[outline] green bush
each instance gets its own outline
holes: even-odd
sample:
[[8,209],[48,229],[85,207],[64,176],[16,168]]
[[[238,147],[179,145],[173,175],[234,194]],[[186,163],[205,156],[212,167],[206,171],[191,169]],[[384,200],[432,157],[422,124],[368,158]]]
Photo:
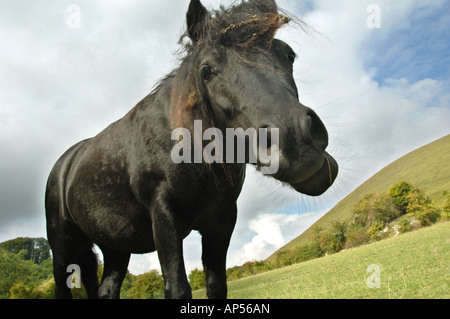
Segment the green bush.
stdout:
[[401,233],[403,233],[408,232],[412,230],[411,221],[407,218],[400,220],[398,231]]
[[26,285],[22,283],[16,283],[11,287],[9,291],[10,295],[9,299],[32,299],[32,297],[33,287],[30,285]]
[[146,273],[135,277],[131,289],[125,292],[123,298],[126,299],[154,299],[157,294],[164,289],[164,283],[162,275],[161,276],[157,270],[153,270]]
[[369,229],[375,221],[376,222],[383,225],[394,220],[403,214],[394,203],[393,199],[388,194],[368,194],[361,199],[354,207],[352,212],[352,216],[350,224],[353,228],[364,228]]
[[392,198],[393,202],[402,212],[404,214],[406,213],[406,209],[409,203],[409,194],[413,188],[413,186],[405,181],[402,181],[397,184],[392,186],[391,186],[388,192],[389,196]]
[[295,263],[299,263],[318,258],[323,256],[323,252],[317,242],[311,242],[310,244],[303,246],[300,247],[294,250],[293,262]]
[[271,270],[289,265],[293,263],[293,257],[290,252],[286,251],[287,252],[278,252],[276,261],[271,263],[264,261],[251,261],[246,263],[241,266],[237,266],[227,269],[227,280],[231,281]]
[[412,215],[419,220],[422,226],[429,226],[437,222],[437,221],[440,216],[439,208],[438,210],[434,205],[434,202],[427,196],[425,194],[421,188],[414,187],[409,194],[409,202],[406,210],[408,214]]
[[196,268],[190,272],[189,277],[188,275],[190,285],[193,290],[197,290],[205,287],[205,272]]
[[445,192],[444,190],[443,195],[446,196],[446,201],[442,207],[442,210],[441,215],[442,219],[446,220],[450,220],[450,192],[449,194],[446,190]]
[[414,189],[410,192],[408,196],[409,202],[406,209],[407,213],[415,215],[416,214],[424,211],[433,207],[433,203],[431,199],[425,195],[424,191],[418,187],[414,187]]
[[371,239],[367,232],[368,231],[363,228],[353,228],[348,232],[347,237],[346,248],[348,248],[360,246],[369,243]]
[[345,247],[346,239],[346,231],[347,227],[345,223],[340,223],[334,221],[328,229],[324,230],[320,228],[316,228],[312,243],[313,247],[322,255],[326,253],[331,254],[336,253],[340,251]]
[[370,228],[366,231],[366,234],[373,240],[379,240],[381,237],[380,232],[383,230],[384,226],[384,222],[380,221],[376,221],[372,223]]
[[437,222],[437,221],[440,216],[440,214],[438,210],[434,208],[428,208],[424,210],[416,212],[415,216],[420,222],[422,226],[429,226]]
[[291,265],[295,262],[292,259],[291,253],[288,251],[281,251],[283,252],[278,252],[276,255],[276,262],[275,267],[279,268],[282,267]]

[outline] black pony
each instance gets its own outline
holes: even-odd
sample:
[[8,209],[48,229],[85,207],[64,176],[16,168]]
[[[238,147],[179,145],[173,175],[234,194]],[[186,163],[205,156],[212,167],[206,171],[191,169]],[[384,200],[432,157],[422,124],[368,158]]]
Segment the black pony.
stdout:
[[[287,44],[274,38],[276,31],[291,19],[280,13],[274,0],[250,0],[209,13],[199,0],[192,0],[187,13],[187,31],[182,40],[186,53],[178,68],[160,82],[157,88],[124,117],[93,138],[81,142],[70,149],[59,159],[49,177],[46,194],[47,233],[53,253],[57,298],[71,298],[71,292],[67,284],[68,270],[76,264],[81,271],[81,279],[90,298],[119,298],[121,285],[127,271],[130,255],[157,251],[164,277],[166,298],[188,298],[192,296],[184,267],[182,241],[194,229],[202,235],[203,260],[208,298],[227,298],[226,254],[237,217],[237,202],[245,177],[246,163],[252,163],[262,170],[275,163],[278,170],[271,173],[274,178],[293,187],[298,192],[313,196],[321,195],[332,185],[338,174],[338,164],[325,150],[328,145],[328,133],[317,115],[299,102],[298,91],[292,74],[295,54]],[[245,160],[175,162],[172,155],[189,155],[189,151],[207,150],[201,135],[210,127],[222,132],[239,128],[246,132],[253,128],[258,141],[262,138],[258,132],[266,132],[266,153],[277,156],[268,162],[256,155],[256,162],[250,162],[250,156],[245,156]],[[229,149],[239,138],[239,134],[232,135],[208,139],[221,147],[209,153],[219,158],[233,152],[232,160],[240,156],[238,148]],[[100,286],[97,277],[97,260],[92,248],[94,243],[99,246],[104,256],[104,272]],[[183,148],[176,149],[181,136],[172,136],[178,127],[193,133],[192,141],[183,136]],[[249,135],[243,135],[245,150],[251,154]],[[195,122],[202,123],[201,134],[193,132]]]

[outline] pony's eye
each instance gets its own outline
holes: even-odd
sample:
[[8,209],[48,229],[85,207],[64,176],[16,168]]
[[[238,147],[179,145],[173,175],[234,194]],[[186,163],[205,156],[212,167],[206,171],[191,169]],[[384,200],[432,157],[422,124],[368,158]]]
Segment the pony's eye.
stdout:
[[291,64],[294,64],[296,58],[296,54],[293,52],[292,52],[288,54],[288,59]]
[[206,65],[201,68],[201,76],[203,80],[207,82],[210,81],[210,80],[214,74],[214,73],[211,67]]

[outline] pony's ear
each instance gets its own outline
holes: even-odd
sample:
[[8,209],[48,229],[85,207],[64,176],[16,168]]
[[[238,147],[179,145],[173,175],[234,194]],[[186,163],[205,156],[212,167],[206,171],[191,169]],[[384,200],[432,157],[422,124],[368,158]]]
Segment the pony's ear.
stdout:
[[199,0],[191,0],[187,14],[187,22],[188,34],[191,40],[196,44],[203,38],[204,28],[204,23],[207,17],[208,12],[206,8],[202,4]]
[[266,13],[272,13],[277,14],[278,12],[278,7],[275,0],[250,0],[250,3],[260,10],[261,12]]

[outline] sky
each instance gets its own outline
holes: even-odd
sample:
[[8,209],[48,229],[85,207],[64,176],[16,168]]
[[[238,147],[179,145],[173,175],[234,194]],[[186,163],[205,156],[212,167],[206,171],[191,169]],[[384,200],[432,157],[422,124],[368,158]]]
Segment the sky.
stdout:
[[[329,153],[335,156],[340,165],[340,175],[334,186],[322,197],[312,198],[298,194],[277,182],[262,176],[250,166],[244,189],[238,203],[238,220],[228,255],[228,266],[240,265],[248,261],[264,259],[303,232],[348,194],[389,163],[410,152],[450,133],[450,2],[443,0],[367,0],[279,0],[278,5],[291,15],[300,18],[308,24],[305,32],[296,25],[286,26],[276,36],[289,43],[298,55],[294,72],[302,103],[314,109],[328,128],[330,139]],[[113,122],[121,118],[138,102],[148,94],[156,83],[178,65],[178,40],[184,29],[188,0],[135,0],[123,1],[51,0],[31,1],[0,1],[0,242],[18,237],[46,237],[44,202],[45,184],[51,168],[64,151],[79,141],[96,135]],[[188,271],[201,266],[201,247],[199,235],[194,233],[184,243],[185,263]],[[136,275],[159,267],[156,254],[132,257],[129,270]],[[207,9],[218,8],[219,4],[230,5],[231,1],[202,0]]]

